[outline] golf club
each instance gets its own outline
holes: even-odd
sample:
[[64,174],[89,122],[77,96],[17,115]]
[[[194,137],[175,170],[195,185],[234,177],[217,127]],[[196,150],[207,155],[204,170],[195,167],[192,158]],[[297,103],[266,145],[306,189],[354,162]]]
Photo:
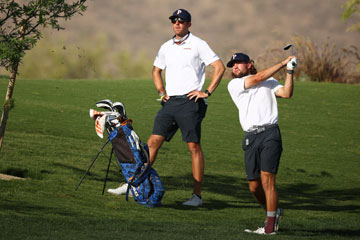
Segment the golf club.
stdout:
[[127,119],[125,108],[126,107],[122,104],[124,103],[118,102],[116,102],[112,104],[112,108],[117,112],[120,114],[120,115],[124,120]]
[[[294,56],[293,49],[293,45],[291,44],[289,44],[285,46],[284,49],[286,51],[291,48],[291,56]],[[296,58],[294,63],[293,61],[292,64],[294,66],[296,66],[297,65]]]
[[289,44],[285,46],[284,49],[285,51],[289,49],[290,47],[291,49],[291,54],[293,57],[293,45],[291,44]]
[[107,99],[99,101],[96,104],[96,106],[100,108],[104,108],[110,110],[110,111],[114,111],[113,106],[112,108],[112,104],[113,104],[111,100]]

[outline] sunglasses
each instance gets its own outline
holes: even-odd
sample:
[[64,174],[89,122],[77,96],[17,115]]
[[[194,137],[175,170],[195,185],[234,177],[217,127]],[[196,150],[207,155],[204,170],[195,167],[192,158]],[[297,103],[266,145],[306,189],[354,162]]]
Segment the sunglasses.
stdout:
[[181,24],[183,24],[185,21],[181,18],[177,17],[179,18],[173,18],[171,21],[174,25],[177,21]]

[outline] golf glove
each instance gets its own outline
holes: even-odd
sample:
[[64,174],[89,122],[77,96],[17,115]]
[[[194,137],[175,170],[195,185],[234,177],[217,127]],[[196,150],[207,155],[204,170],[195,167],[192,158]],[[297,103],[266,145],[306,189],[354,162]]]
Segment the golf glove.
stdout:
[[298,63],[297,64],[297,59],[296,58],[292,58],[287,64],[287,70],[294,70]]

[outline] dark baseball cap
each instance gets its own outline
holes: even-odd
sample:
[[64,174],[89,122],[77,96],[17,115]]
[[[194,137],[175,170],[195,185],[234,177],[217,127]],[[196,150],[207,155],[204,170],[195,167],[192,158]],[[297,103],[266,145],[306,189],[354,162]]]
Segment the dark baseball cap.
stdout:
[[243,53],[234,53],[231,58],[229,62],[227,63],[227,67],[231,68],[231,66],[232,68],[235,62],[250,62],[250,60],[249,56]]
[[168,18],[171,19],[171,20],[175,18],[180,17],[182,19],[187,22],[191,22],[191,16],[189,12],[184,9],[179,9],[175,11],[174,11],[173,15]]

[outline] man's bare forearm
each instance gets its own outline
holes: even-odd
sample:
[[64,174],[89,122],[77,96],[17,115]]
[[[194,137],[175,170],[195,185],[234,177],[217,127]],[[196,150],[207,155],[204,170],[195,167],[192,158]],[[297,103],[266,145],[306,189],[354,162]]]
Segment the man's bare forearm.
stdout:
[[153,79],[155,87],[160,95],[160,93],[165,93],[165,90],[163,80],[161,75],[162,71],[162,70],[156,67],[154,67],[153,69],[152,76],[153,74]]
[[211,64],[212,68],[213,66],[213,71],[211,81],[207,89],[210,93],[213,93],[217,87],[220,83],[222,78],[225,71],[225,67],[221,60],[218,60]]

